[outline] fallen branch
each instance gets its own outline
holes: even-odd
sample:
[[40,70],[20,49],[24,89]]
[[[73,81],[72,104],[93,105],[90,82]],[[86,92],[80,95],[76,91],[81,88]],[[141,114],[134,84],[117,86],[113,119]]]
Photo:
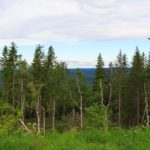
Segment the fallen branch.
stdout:
[[29,134],[32,134],[32,131],[27,127],[22,119],[19,120],[21,124],[24,128]]

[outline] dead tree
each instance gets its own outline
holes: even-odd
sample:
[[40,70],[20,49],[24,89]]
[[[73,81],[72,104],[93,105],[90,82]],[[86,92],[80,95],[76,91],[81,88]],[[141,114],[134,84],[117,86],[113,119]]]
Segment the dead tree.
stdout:
[[12,80],[12,98],[13,104],[13,108],[15,108],[15,82],[14,71],[13,69]]
[[46,130],[46,126],[45,122],[46,124],[45,117],[45,110],[43,106],[41,107],[43,114],[43,132],[45,136]]
[[52,103],[52,130],[55,130],[55,115],[56,111],[55,108],[56,110],[55,98],[53,98]]
[[139,93],[139,85],[136,90],[137,102],[137,123],[139,126],[139,120],[140,122],[139,115],[140,117],[139,106],[140,108],[139,104],[140,100]]
[[119,110],[118,117],[118,123],[120,127],[121,124],[121,93],[122,95],[121,90],[121,86],[119,82],[119,86],[118,97],[118,106]]
[[41,133],[40,127],[41,129],[40,124],[41,126],[41,121],[40,108],[41,110],[40,103],[40,99],[38,95],[38,98],[36,108],[37,122],[38,135],[39,134]]
[[76,82],[77,80],[77,86],[80,97],[80,127],[83,128],[83,99],[81,91],[80,82],[78,78],[77,78]]
[[21,111],[23,116],[22,117],[23,122],[24,120],[24,106],[25,108],[24,104],[25,106],[25,101],[24,88],[24,84],[22,71],[21,69],[20,76],[20,84],[21,90],[20,99],[21,107]]
[[24,128],[29,134],[32,134],[32,131],[27,127],[22,119],[19,120],[21,124]]
[[109,97],[108,106],[112,105],[111,104],[112,94],[112,65],[114,64],[110,63],[109,65],[110,69],[110,76],[109,89]]
[[104,102],[103,89],[101,79],[100,79],[99,83],[100,87],[100,91],[101,97],[100,103],[103,107],[104,104]]
[[[75,108],[73,108],[72,111],[72,126],[74,126],[75,118]],[[70,97],[72,102],[74,103],[73,97],[72,96],[72,92],[70,90]],[[78,106],[76,103],[74,104],[77,106]]]
[[67,94],[64,94],[63,105],[63,116],[65,116],[66,112],[66,104]]
[[[144,82],[144,87],[145,101],[145,107],[143,116],[142,120],[142,124],[143,122],[145,117],[146,117],[146,124],[148,127],[150,123],[149,114],[149,108],[148,99],[146,87],[146,86]],[[147,116],[145,116],[145,115],[146,115]]]
[[72,112],[72,126],[74,126],[75,120],[75,109],[73,107]]

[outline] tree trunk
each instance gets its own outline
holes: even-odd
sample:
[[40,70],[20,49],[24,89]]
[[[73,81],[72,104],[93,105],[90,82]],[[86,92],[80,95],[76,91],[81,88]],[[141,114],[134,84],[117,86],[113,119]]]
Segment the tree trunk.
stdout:
[[63,116],[65,116],[66,112],[66,95],[64,95],[63,108]]
[[21,124],[28,133],[32,134],[32,131],[27,127],[22,119],[19,120]]
[[38,95],[37,107],[36,105],[36,107],[37,121],[38,134],[42,133],[41,132],[40,128],[41,122],[40,109],[40,99]]
[[[72,125],[74,128],[75,116],[75,108],[73,108],[72,111]],[[72,101],[73,104],[74,100],[73,102],[72,92],[70,90],[70,97]]]
[[52,130],[55,130],[55,113],[56,109],[55,111],[56,104],[55,103],[55,99],[53,99],[52,104],[52,108],[53,106],[52,111]]
[[73,107],[72,112],[72,125],[74,128],[75,116],[75,109]]
[[44,107],[41,107],[41,108],[43,112],[43,132],[45,136],[46,130],[45,117],[45,111]]
[[145,123],[144,122],[146,112],[146,108],[145,107],[143,114],[141,124]]
[[83,104],[82,95],[80,98],[80,119],[81,123],[80,127],[83,128]]
[[103,107],[104,103],[103,90],[101,79],[100,80],[100,84],[99,82],[100,86],[100,89],[101,99],[100,103]]
[[112,94],[112,66],[110,64],[110,77],[109,90],[109,97],[108,106],[112,105],[111,104]]
[[24,85],[23,81],[22,72],[21,73],[20,83],[21,87],[21,109],[22,113],[23,117],[22,115],[22,119],[24,122],[24,105],[25,101],[24,90]]
[[112,83],[110,81],[109,90],[109,99],[108,106],[112,105],[111,104],[112,94]]
[[121,125],[121,87],[119,83],[119,93],[118,106],[119,110],[118,117],[118,123],[120,127]]
[[137,92],[136,90],[137,94],[137,125],[139,125],[139,88],[137,86]]
[[79,79],[77,79],[77,84],[78,90],[80,97],[80,127],[83,128],[83,100],[81,92],[80,83],[79,84]]
[[149,116],[149,108],[148,99],[146,87],[145,83],[144,82],[144,86],[145,100],[145,108],[146,120],[146,124],[148,127],[150,123]]
[[15,83],[14,78],[14,71],[13,69],[13,72],[12,81],[13,79],[12,84],[12,96],[13,104],[13,108],[15,108],[15,101],[14,90],[15,86],[14,88],[15,84],[14,86]]

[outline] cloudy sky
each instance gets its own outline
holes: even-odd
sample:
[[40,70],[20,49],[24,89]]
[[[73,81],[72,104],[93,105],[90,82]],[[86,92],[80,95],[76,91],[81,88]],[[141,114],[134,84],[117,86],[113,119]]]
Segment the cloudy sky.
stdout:
[[45,52],[49,45],[53,45],[59,60],[67,61],[69,67],[94,67],[98,53],[101,52],[107,65],[108,62],[114,60],[119,50],[120,49],[129,55],[129,59],[130,61],[133,54],[137,45],[138,45],[140,49],[146,53],[149,51],[150,43],[147,39],[150,35],[150,0],[78,0],[0,0],[0,52],[5,44],[9,45],[11,41],[15,41],[18,46],[18,51],[23,54],[24,58],[30,63],[32,58],[36,44],[40,44],[44,45]]

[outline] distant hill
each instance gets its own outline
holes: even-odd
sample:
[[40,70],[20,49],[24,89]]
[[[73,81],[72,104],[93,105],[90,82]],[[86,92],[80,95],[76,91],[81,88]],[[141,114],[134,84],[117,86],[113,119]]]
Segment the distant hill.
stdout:
[[[94,68],[80,68],[80,71],[85,74],[85,75],[87,79],[87,83],[88,81],[89,85],[92,85],[94,78],[96,69]],[[76,73],[76,69],[69,69],[70,74],[74,76]],[[2,88],[2,79],[0,76],[0,88]],[[109,71],[109,68],[105,68],[105,71],[107,75]],[[126,72],[127,72],[127,74],[130,72],[130,68],[128,68]]]
[[[96,68],[79,68],[82,73],[84,73],[87,79],[87,82],[90,84],[88,85],[92,85],[95,75]],[[76,69],[69,69],[69,71],[71,75],[75,75],[76,73]],[[106,73],[107,75],[109,71],[109,68],[104,68],[104,69]]]
[[[96,69],[94,68],[80,68],[80,71],[84,73],[87,78],[87,83],[88,81],[89,85],[92,85],[94,78]],[[76,69],[69,69],[69,71],[71,75],[75,75],[76,73]],[[109,75],[109,68],[104,68],[105,72],[108,76],[106,77],[109,77],[108,73]],[[131,70],[130,68],[127,68],[126,71],[127,74],[129,74]]]
[[[91,85],[92,85],[95,74],[95,70],[97,69],[93,68],[80,68],[80,71],[85,74],[86,78],[87,78],[87,82]],[[76,69],[69,69],[69,71],[71,75],[75,75],[76,73]]]

